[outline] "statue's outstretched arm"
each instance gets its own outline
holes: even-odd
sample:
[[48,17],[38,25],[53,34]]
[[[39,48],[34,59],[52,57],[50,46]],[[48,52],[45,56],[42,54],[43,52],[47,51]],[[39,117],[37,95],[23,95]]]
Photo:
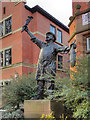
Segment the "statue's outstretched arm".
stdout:
[[70,51],[70,47],[65,47],[59,46],[56,48],[56,52],[59,53],[60,52],[62,54],[66,53],[66,54]]
[[77,49],[75,48],[77,47],[75,43],[76,40],[70,44],[70,47],[66,46],[67,47],[58,46],[56,49],[56,51],[62,53],[62,54],[66,53],[67,54],[71,49],[73,46],[73,49]]
[[41,48],[44,43],[45,42],[41,41],[38,39],[29,31],[27,26],[25,26],[25,30],[31,38],[30,40],[34,43],[40,48]]
[[27,26],[25,26],[25,30],[31,38],[32,39],[30,40],[35,39],[37,38],[29,31]]

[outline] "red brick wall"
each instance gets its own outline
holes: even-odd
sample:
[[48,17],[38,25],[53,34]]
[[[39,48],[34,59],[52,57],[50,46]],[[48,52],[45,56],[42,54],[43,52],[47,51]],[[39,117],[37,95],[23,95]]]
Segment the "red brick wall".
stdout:
[[76,19],[74,19],[74,20],[70,26],[69,29],[69,34],[70,36],[74,33],[76,29],[75,30],[76,26]]
[[11,78],[11,75],[14,76],[15,76],[15,72],[19,73],[19,75],[22,75],[22,66],[19,67],[9,68],[7,68],[2,70],[2,79],[6,79],[4,80],[9,79]]
[[21,63],[22,61],[22,36],[21,31],[20,31],[13,33],[13,31],[14,31],[22,27],[22,9],[24,5],[24,3],[21,3],[15,6],[13,2],[3,2],[2,5],[2,10],[4,6],[5,8],[6,6],[6,12],[7,13],[3,14],[3,9],[2,12],[2,19],[3,19],[11,15],[12,15],[12,32],[11,34],[5,37],[0,40],[0,45],[2,42],[2,47],[1,51],[4,47],[5,48],[11,47],[12,51],[12,65],[14,65],[14,66],[13,66],[6,68],[5,68],[1,70],[0,71],[2,74],[2,79],[9,79],[10,77],[10,75],[15,75],[15,71],[16,71],[20,74],[22,74],[22,66],[15,66],[16,65],[14,64]]

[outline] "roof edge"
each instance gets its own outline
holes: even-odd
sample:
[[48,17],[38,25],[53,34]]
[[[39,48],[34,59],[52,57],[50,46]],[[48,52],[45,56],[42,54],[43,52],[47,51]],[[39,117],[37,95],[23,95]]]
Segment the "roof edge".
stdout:
[[32,8],[31,8],[27,5],[25,5],[25,8],[31,12],[33,13],[38,12],[47,18],[51,21],[53,22],[64,30],[68,33],[69,33],[69,28],[62,23],[54,17],[47,12],[39,6],[37,5]]

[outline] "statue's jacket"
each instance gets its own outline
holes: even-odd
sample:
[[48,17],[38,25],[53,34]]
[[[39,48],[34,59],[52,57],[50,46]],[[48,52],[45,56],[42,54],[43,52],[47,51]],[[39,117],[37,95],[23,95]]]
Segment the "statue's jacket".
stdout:
[[41,49],[40,52],[38,63],[37,71],[36,76],[36,80],[42,80],[49,81],[54,80],[56,72],[56,60],[58,52],[63,53],[65,53],[65,47],[63,47],[53,42],[49,43],[44,43],[46,42],[41,41],[35,37],[30,40],[33,42]]

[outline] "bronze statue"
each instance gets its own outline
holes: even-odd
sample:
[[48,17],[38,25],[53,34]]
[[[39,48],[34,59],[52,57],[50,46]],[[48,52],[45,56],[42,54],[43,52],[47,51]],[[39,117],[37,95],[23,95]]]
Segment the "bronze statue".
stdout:
[[[71,43],[71,45],[70,45],[71,46],[71,50],[70,51],[72,52],[70,53],[70,65],[71,65],[71,67],[74,67],[76,63],[76,53],[75,50],[77,46],[76,46],[76,44],[74,44],[76,42],[76,40],[74,42]],[[72,46],[71,45],[72,45]]]
[[38,94],[37,99],[43,99],[44,97],[44,87],[46,82],[49,83],[48,88],[48,90],[53,90],[54,88],[54,82],[56,81],[54,81],[56,73],[56,58],[58,53],[63,53],[61,54],[67,53],[71,50],[70,49],[69,47],[63,47],[55,43],[54,43],[56,39],[55,35],[53,33],[49,32],[46,33],[46,42],[41,41],[34,36],[28,29],[27,25],[24,25],[23,27],[24,31],[26,31],[31,38],[31,41],[37,45],[41,50],[40,51],[39,59],[38,60],[38,64],[36,78],[38,86]]

